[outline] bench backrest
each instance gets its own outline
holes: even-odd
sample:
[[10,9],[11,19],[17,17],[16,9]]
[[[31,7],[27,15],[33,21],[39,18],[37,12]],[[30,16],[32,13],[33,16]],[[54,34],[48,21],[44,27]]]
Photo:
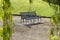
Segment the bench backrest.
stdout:
[[20,13],[21,17],[21,18],[32,17],[36,16],[36,12],[34,11],[32,12],[22,12]]
[[36,12],[29,12],[28,15],[31,16],[36,16]]
[[36,12],[21,12],[20,15],[23,16],[36,16]]

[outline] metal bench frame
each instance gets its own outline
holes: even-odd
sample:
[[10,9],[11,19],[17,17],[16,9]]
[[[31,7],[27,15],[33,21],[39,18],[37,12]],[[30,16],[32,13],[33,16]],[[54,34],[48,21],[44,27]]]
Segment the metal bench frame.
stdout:
[[40,17],[36,15],[36,14],[35,10],[34,12],[21,12],[20,14],[23,24],[25,21],[26,20],[30,20],[32,23],[33,21],[32,20],[34,19],[38,19],[36,20],[40,21]]

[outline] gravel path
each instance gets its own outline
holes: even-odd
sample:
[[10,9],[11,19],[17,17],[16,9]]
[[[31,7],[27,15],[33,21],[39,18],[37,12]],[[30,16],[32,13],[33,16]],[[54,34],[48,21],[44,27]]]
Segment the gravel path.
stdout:
[[15,31],[12,37],[12,40],[49,40],[49,30],[51,26],[50,20],[46,18],[42,19],[43,24],[40,24],[31,26],[31,28],[30,28],[26,26],[21,25],[20,22],[20,17],[13,17],[13,21],[14,21],[16,25],[15,24],[14,31]]
[[[13,16],[13,20],[15,24],[14,28],[14,32],[12,36],[12,39],[10,40],[49,40],[49,29],[51,28],[51,24],[49,19],[45,18],[43,19],[42,17],[42,20],[43,24],[40,24],[31,26],[31,28],[27,27],[28,26],[21,25],[20,21],[20,17],[16,16]],[[2,22],[0,22],[0,26],[2,26]]]

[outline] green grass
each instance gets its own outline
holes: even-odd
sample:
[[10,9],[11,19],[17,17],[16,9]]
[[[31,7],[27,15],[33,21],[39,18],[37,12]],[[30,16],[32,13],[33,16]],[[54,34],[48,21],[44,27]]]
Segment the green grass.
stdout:
[[[31,5],[29,4],[29,0],[11,0],[11,3],[12,7],[11,5],[12,9],[12,13],[15,14],[20,14],[20,12],[24,12],[29,11],[30,6],[31,6],[31,11],[36,11],[37,15],[40,16],[40,15],[43,16],[53,16],[55,11],[54,12],[53,8],[48,5],[49,4],[41,0],[33,0],[33,3]],[[1,13],[0,18],[2,15],[2,10],[1,12],[2,9],[0,5],[0,15]],[[1,3],[0,4],[1,6]],[[1,2],[1,0],[0,1]]]
[[[45,16],[52,16],[54,13],[54,9],[53,11],[52,7],[49,6],[48,3],[44,2],[40,0],[41,1],[37,0],[33,0],[33,3],[31,5],[31,11],[36,11],[37,15],[40,16],[40,15]],[[19,15],[20,12],[29,11],[29,9],[30,5],[28,0],[21,0],[23,1],[19,0],[12,0],[14,1],[11,0],[13,10],[11,11],[14,13],[18,13]]]

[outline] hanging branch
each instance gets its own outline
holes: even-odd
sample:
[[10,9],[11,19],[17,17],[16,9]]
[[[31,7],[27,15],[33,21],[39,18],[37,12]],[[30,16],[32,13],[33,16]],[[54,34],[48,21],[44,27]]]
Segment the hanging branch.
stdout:
[[60,5],[60,0],[43,0],[43,1],[54,4],[59,5]]

